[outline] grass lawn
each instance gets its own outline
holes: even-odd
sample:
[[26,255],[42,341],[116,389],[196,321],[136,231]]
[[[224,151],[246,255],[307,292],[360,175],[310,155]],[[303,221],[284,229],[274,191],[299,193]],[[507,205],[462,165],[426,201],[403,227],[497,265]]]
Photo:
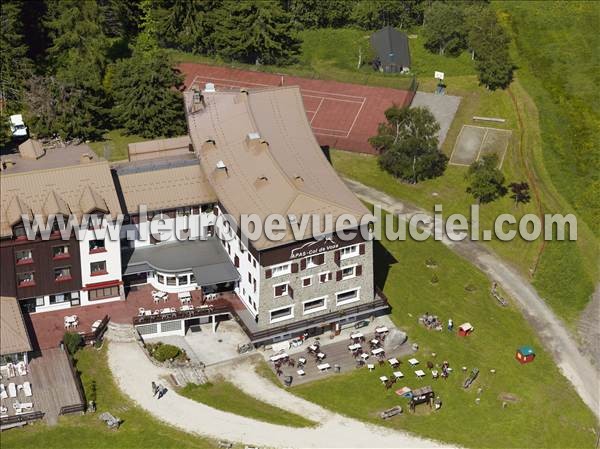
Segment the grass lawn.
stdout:
[[129,135],[125,134],[123,129],[118,129],[107,132],[104,136],[104,140],[92,142],[88,145],[100,156],[106,158],[105,149],[109,152],[107,160],[114,161],[122,160],[128,158],[128,144],[141,141],[148,140],[137,135]]
[[[95,414],[80,416],[75,415],[62,417],[57,426],[49,427],[41,423],[3,432],[0,437],[2,449],[44,448],[71,449],[100,449],[129,448],[152,449],[156,448],[191,449],[205,449],[218,447],[216,442],[180,431],[167,425],[163,424],[135,405],[120,392],[112,377],[107,363],[106,347],[99,352],[88,347],[77,354],[77,369],[80,373],[87,397],[90,397],[93,381],[96,386],[96,398],[98,410]],[[108,411],[124,421],[119,431],[108,430],[105,424],[97,418],[102,411]]]
[[[495,447],[593,448],[596,440],[594,416],[578,397],[569,383],[559,372],[550,355],[544,351],[535,334],[514,305],[502,309],[489,295],[489,282],[485,276],[440,243],[429,240],[425,242],[383,242],[385,247],[398,262],[391,265],[384,288],[393,308],[391,317],[398,326],[407,331],[411,341],[420,344],[416,358],[424,365],[429,360],[439,363],[448,359],[454,371],[448,380],[417,379],[404,356],[400,369],[406,377],[396,384],[397,388],[430,385],[443,401],[443,409],[434,413],[425,405],[419,406],[416,415],[407,411],[401,416],[384,422],[377,417],[378,412],[398,404],[407,407],[407,400],[396,395],[393,389],[387,392],[377,377],[384,375],[391,376],[391,367],[376,368],[374,372],[362,369],[291,388],[292,393],[349,416],[408,431],[424,436],[473,448]],[[475,332],[467,338],[459,337],[456,333],[428,331],[416,321],[425,312],[434,313],[444,321],[452,317],[456,326],[468,320],[475,326]],[[522,366],[514,358],[516,348],[524,344],[533,345],[537,353],[535,362]],[[480,376],[469,390],[463,390],[462,384],[466,376],[461,370],[461,366],[480,368]],[[513,393],[519,400],[503,409],[499,394]],[[436,269],[427,268],[424,261],[432,257],[438,264]],[[483,390],[479,406],[474,402],[480,386]],[[436,285],[430,282],[434,274],[440,279]],[[495,374],[490,374],[490,369],[497,369]]]
[[[436,83],[432,77],[435,70],[444,71],[448,76],[472,78],[476,73],[469,54],[465,53],[457,57],[448,57],[430,53],[423,46],[423,41],[419,34],[421,30],[417,29],[410,35],[417,36],[409,40],[413,68],[411,75],[387,74],[374,71],[368,63],[372,58],[369,40],[370,32],[350,28],[345,29],[322,29],[304,30],[300,34],[303,41],[298,63],[286,67],[260,66],[224,61],[218,58],[173,51],[170,52],[175,62],[193,62],[224,65],[245,69],[281,73],[312,78],[329,79],[345,82],[405,89],[409,87],[414,74],[419,79],[422,88],[433,90]],[[363,54],[363,65],[358,70],[359,47]]]
[[218,409],[254,419],[274,424],[296,427],[305,427],[314,426],[316,423],[300,416],[289,412],[256,399],[245,393],[230,382],[223,380],[217,380],[217,381],[201,385],[189,384],[177,391],[182,395],[194,400]]

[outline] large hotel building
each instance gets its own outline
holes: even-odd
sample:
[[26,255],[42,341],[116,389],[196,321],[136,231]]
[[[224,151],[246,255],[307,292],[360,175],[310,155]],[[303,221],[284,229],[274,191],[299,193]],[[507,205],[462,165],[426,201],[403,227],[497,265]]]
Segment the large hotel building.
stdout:
[[[312,134],[298,87],[287,87],[244,90],[217,90],[211,84],[195,86],[184,94],[189,136],[130,144],[128,160],[110,164],[84,145],[48,149],[31,139],[19,146],[19,153],[2,156],[0,229],[1,293],[3,303],[18,303],[22,312],[43,321],[43,314],[59,309],[70,315],[93,305],[131,301],[130,295],[151,294],[152,290],[172,295],[189,293],[200,302],[165,315],[140,311],[129,319],[141,336],[184,335],[191,326],[234,318],[255,345],[289,339],[302,334],[317,335],[374,314],[385,313],[389,305],[375,289],[373,271],[373,245],[365,228],[349,241],[338,234],[348,228],[324,228],[326,234],[313,235],[312,220],[300,235],[291,231],[303,215],[340,217],[353,215],[358,223],[368,211],[336,174]],[[23,219],[37,216],[80,217],[96,213],[102,220],[72,233],[65,241],[57,225],[47,238],[28,239]],[[261,221],[275,213],[287,218],[280,240],[250,239],[240,229],[241,216],[255,214]],[[149,220],[159,215],[164,230],[151,229]]]

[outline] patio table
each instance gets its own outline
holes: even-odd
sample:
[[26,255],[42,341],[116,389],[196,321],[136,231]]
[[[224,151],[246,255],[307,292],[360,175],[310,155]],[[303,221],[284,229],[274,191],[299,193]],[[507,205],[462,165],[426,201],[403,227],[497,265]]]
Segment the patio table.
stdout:
[[361,348],[362,347],[359,343],[355,343],[348,346],[348,348],[350,351],[354,351]]
[[185,311],[194,310],[194,307],[191,305],[184,305],[180,307],[180,311]]
[[299,376],[303,376],[305,375],[305,371],[303,369],[299,369],[298,371],[297,369],[297,373]]
[[316,352],[319,348],[318,346],[313,344],[314,345],[310,345],[308,349],[313,352]]
[[306,362],[306,358],[302,357],[298,359],[298,363],[301,364],[305,364]]
[[358,339],[363,338],[363,334],[361,332],[357,332],[350,335],[350,338],[354,340],[354,339]]
[[379,354],[385,353],[384,352],[383,348],[377,348],[373,350],[372,349],[371,353],[376,356]]
[[321,352],[317,354],[317,358],[320,360],[322,360],[327,356],[323,353]]
[[395,358],[390,358],[388,361],[392,367],[398,366],[399,365],[399,361]]
[[415,366],[415,365],[419,364],[419,362],[416,358],[412,358],[408,360],[408,361],[411,366]]
[[360,356],[363,360],[367,360],[369,358],[369,354],[365,353],[361,354]]
[[425,376],[425,372],[422,370],[417,370],[416,369],[415,374],[418,378],[421,378]]
[[369,370],[370,371],[374,370],[374,366],[375,368],[374,364],[368,364],[367,367]]
[[387,327],[383,326],[375,329],[376,333],[387,333],[389,331]]
[[383,383],[388,381],[388,377],[386,376],[380,376],[379,379],[382,383],[383,381]]
[[317,365],[317,367],[320,371],[324,371],[330,369],[330,364],[328,363],[325,363]]
[[276,354],[276,355],[270,357],[270,361],[275,362],[281,359],[283,359],[289,357],[287,353],[283,352],[285,353],[280,354]]
[[378,339],[373,339],[369,342],[374,345],[379,345],[379,343],[380,343]]
[[403,378],[404,376],[402,372],[400,371],[394,371],[393,373],[396,378]]
[[96,320],[91,326],[92,331],[96,331],[101,324],[102,322],[102,320]]

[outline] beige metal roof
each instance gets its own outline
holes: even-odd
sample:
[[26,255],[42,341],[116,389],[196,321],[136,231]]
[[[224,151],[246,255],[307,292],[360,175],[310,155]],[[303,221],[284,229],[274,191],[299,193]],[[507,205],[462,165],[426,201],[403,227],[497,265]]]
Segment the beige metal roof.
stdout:
[[32,349],[28,334],[25,325],[20,307],[15,297],[10,297],[0,296],[0,355],[12,354],[31,351]]
[[[114,217],[121,213],[120,207],[107,161],[101,160],[88,162],[87,159],[77,165],[59,166],[37,170],[12,172],[8,170],[4,171],[0,174],[0,236],[4,237],[12,234],[11,226],[15,224],[20,218],[21,213],[41,214],[46,217],[48,213],[62,213],[69,210],[78,217],[95,209],[107,212]],[[42,167],[46,166],[43,162],[47,155],[37,161],[43,163]]]
[[195,164],[179,167],[173,167],[136,173],[118,174],[119,182],[128,213],[136,213],[141,205],[145,205],[149,211],[168,209],[185,206],[197,205],[216,202],[216,196],[199,164]]
[[[308,214],[331,214],[335,218],[343,214],[351,214],[358,219],[368,212],[362,204],[348,189],[328,162],[313,135],[306,117],[299,89],[295,87],[280,87],[244,91],[203,92],[203,104],[194,103],[194,94],[190,91],[185,95],[190,135],[195,149],[201,160],[203,168],[220,201],[231,215],[238,219],[241,214],[258,214],[263,219],[270,214],[280,214],[284,216]],[[295,240],[288,225],[288,232],[284,239],[278,242],[272,242],[263,237],[254,243],[258,249],[281,245]],[[310,226],[303,238],[308,238],[312,236]]]
[[191,141],[189,136],[185,134],[185,136],[132,143],[128,145],[129,160],[132,161],[148,159],[185,154],[190,152]]
[[29,139],[17,147],[22,158],[37,160],[43,156],[45,152],[42,146],[42,143],[33,139]]

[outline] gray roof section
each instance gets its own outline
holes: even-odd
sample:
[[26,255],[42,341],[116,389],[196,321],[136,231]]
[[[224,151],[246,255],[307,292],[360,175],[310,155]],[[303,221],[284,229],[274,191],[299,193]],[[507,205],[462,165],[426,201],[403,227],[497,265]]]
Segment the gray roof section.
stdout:
[[165,273],[176,273],[186,271],[193,271],[198,285],[210,285],[239,280],[239,275],[221,244],[217,239],[212,238],[207,240],[197,240],[158,244],[134,249],[129,255],[124,257],[125,270],[124,275],[156,270]]
[[390,26],[386,26],[373,34],[370,38],[371,43],[383,65],[394,64],[398,66],[410,68],[411,65],[408,38],[406,34],[398,31],[394,28]]

